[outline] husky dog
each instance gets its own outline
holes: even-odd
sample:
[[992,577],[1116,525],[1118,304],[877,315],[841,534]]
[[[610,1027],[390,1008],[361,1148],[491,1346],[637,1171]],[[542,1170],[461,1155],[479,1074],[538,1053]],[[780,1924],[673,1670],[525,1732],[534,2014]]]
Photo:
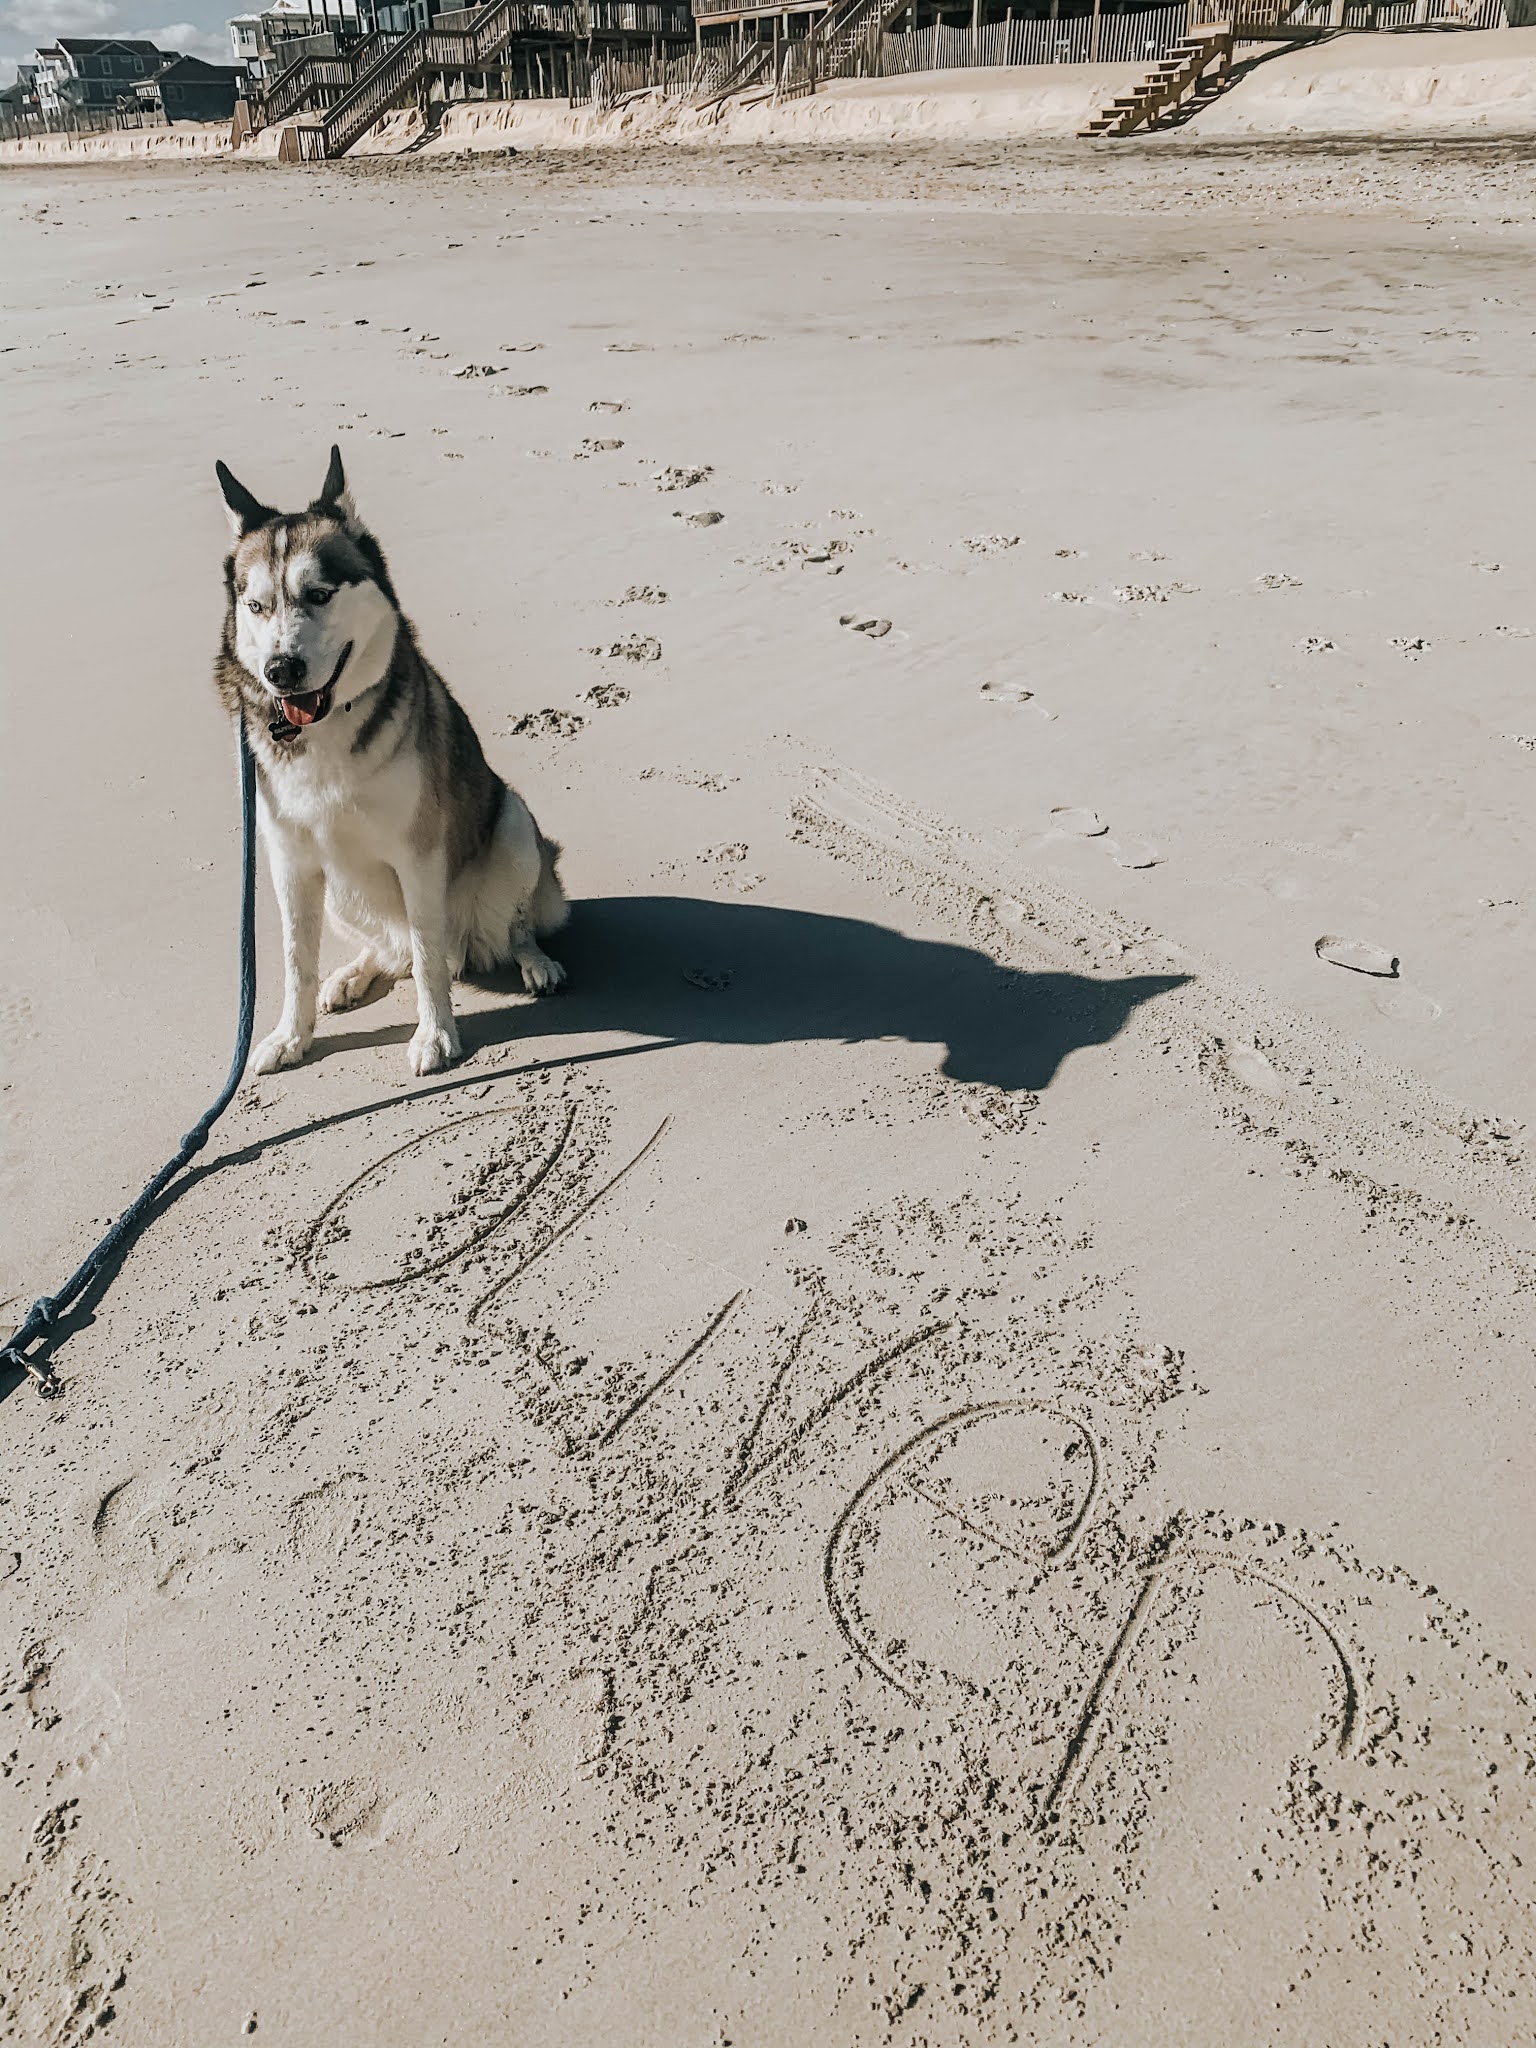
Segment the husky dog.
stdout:
[[[469,718],[422,654],[398,601],[381,549],[355,513],[337,448],[319,496],[304,512],[284,515],[258,501],[220,462],[216,469],[236,543],[225,564],[227,611],[214,679],[227,711],[244,724],[256,765],[259,819],[282,919],[286,985],[281,1019],[252,1055],[252,1070],[263,1074],[302,1062],[313,1040],[317,1010],[346,1011],[409,973],[415,981],[418,1017],[408,1062],[418,1076],[445,1068],[462,1050],[451,1006],[451,981],[467,964],[482,970],[515,961],[531,994],[557,988],[565,973],[537,944],[569,915],[556,870],[559,848],[543,837],[527,807],[487,764]],[[358,948],[357,955],[320,985],[317,964],[324,906]]]

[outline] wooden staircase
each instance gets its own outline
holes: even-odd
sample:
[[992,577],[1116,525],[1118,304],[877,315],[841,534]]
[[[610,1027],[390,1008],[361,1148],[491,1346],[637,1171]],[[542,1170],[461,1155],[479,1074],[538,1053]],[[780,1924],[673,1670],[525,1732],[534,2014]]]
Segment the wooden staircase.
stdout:
[[1232,78],[1233,34],[1230,23],[1195,29],[1174,45],[1130,94],[1117,97],[1079,132],[1083,137],[1116,137],[1128,135],[1142,127],[1149,129],[1173,124],[1226,89]]
[[847,75],[862,45],[877,38],[904,4],[904,0],[833,0],[833,4],[815,25],[808,40],[817,51],[817,80],[828,80]]
[[446,71],[475,72],[491,68],[524,25],[523,16],[536,11],[542,18],[554,11],[547,6],[530,7],[521,0],[488,0],[466,27],[450,29],[421,28],[394,41],[317,120],[297,122],[283,133],[280,161],[328,160],[343,155],[387,113],[418,95],[432,76]]
[[726,104],[751,92],[788,99],[813,93],[818,84],[853,73],[862,50],[875,41],[907,0],[834,0],[803,39],[784,45],[775,71],[773,46],[767,42],[753,43],[702,104],[721,112]]
[[248,132],[252,134],[314,108],[324,109],[343,93],[386,52],[399,36],[376,31],[336,57],[306,57],[279,74],[265,92],[251,92],[246,96]]

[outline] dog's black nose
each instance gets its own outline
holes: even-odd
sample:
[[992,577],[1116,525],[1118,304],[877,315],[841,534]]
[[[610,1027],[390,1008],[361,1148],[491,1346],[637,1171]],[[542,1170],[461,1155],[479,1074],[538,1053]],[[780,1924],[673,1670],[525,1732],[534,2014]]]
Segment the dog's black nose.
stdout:
[[273,656],[265,665],[264,673],[269,683],[279,688],[290,688],[303,682],[306,675],[306,663],[302,657],[290,654]]

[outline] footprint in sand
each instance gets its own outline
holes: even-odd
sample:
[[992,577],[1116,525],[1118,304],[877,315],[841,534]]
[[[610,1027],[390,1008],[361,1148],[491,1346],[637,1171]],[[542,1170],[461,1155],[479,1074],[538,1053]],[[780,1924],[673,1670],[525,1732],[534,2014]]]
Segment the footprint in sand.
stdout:
[[508,736],[538,738],[572,738],[583,728],[584,721],[580,715],[570,711],[551,707],[545,707],[539,710],[523,714],[508,728]]
[[632,634],[623,639],[587,650],[595,657],[607,659],[621,659],[636,663],[658,661],[662,654],[661,642],[651,636]]
[[1129,870],[1143,870],[1164,864],[1166,857],[1152,844],[1141,842],[1126,843],[1107,840],[1104,848],[1112,857],[1118,867]]
[[616,682],[603,682],[595,685],[584,693],[584,701],[599,709],[616,708],[629,700],[630,692],[626,686]]
[[286,1513],[286,1547],[298,1558],[329,1558],[340,1554],[361,1526],[360,1489],[362,1474],[346,1471],[296,1496],[288,1505]]
[[802,566],[825,566],[838,557],[852,553],[852,542],[841,538],[828,541],[791,541],[786,544],[789,555],[799,560]]
[[574,459],[581,460],[599,454],[618,451],[625,445],[621,439],[594,439],[589,437],[584,439],[579,449],[575,451]]
[[670,492],[693,488],[713,475],[712,466],[694,466],[670,465],[662,470],[652,474],[652,481],[659,492]]
[[1050,818],[1053,829],[1062,835],[1084,838],[1098,838],[1106,835],[1109,829],[1096,812],[1088,807],[1052,807]]
[[90,1531],[95,1548],[105,1561],[131,1577],[153,1570],[157,1547],[156,1534],[168,1517],[159,1496],[140,1477],[132,1476],[109,1488],[99,1499],[91,1518]]
[[1415,1023],[1432,1022],[1443,1014],[1442,1005],[1423,991],[1399,983],[1372,996],[1374,1007],[1383,1015],[1400,1022]]
[[724,515],[717,510],[707,510],[685,515],[680,512],[674,513],[674,517],[685,518],[686,523],[696,528],[707,528],[723,523]]
[[1399,971],[1399,959],[1385,949],[1371,943],[1339,935],[1325,935],[1316,940],[1314,950],[1319,958],[1327,963],[1359,973],[1382,978],[1397,978]]
[[470,363],[462,366],[452,373],[457,378],[489,378],[502,374],[507,366],[499,366],[488,364],[476,364]]
[[596,400],[589,403],[588,409],[590,413],[617,414],[625,410],[624,402],[603,400]]
[[1267,1056],[1256,1045],[1241,1043],[1224,1046],[1222,1053],[1222,1066],[1227,1074],[1245,1088],[1270,1097],[1279,1097],[1287,1092],[1284,1080]]
[[1276,591],[1290,589],[1298,589],[1302,587],[1300,580],[1284,572],[1270,572],[1256,578],[1257,588],[1268,591]]
[[987,534],[963,538],[960,543],[963,548],[974,554],[986,556],[1002,553],[1017,547],[1020,541],[1020,535]]
[[856,614],[842,615],[839,620],[840,625],[873,639],[882,638],[892,630],[892,623],[889,619],[873,618],[859,619]]
[[1048,721],[1054,721],[1057,714],[1041,705],[1032,690],[1020,684],[1011,682],[988,681],[982,684],[978,693],[982,701],[1020,705],[1027,704],[1036,716]]
[[1335,650],[1335,643],[1326,636],[1306,636],[1297,643],[1297,651],[1304,654],[1313,655]]
[[535,395],[546,395],[549,387],[542,384],[500,387],[500,395],[516,398],[522,398]]
[[306,1827],[318,1839],[337,1849],[372,1847],[382,1839],[387,1807],[385,1795],[373,1781],[360,1778],[348,1778],[299,1789],[296,1802]]

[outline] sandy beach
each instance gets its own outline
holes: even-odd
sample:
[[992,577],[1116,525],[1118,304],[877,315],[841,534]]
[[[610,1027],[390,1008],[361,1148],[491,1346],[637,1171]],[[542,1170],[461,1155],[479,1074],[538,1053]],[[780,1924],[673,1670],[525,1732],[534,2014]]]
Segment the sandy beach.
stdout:
[[[1536,2035],[1531,1369],[1536,1330],[1536,1097],[1524,1027],[1536,856],[1529,358],[1536,325],[1536,163],[1523,143],[1256,147],[1221,146],[612,149],[297,168],[248,163],[12,168],[0,180],[0,473],[5,477],[0,1296],[13,1322],[70,1268],[213,1094],[234,1028],[239,831],[231,740],[208,679],[224,604],[216,457],[285,505],[312,496],[334,439],[425,647],[564,853],[574,911],[557,998],[462,988],[463,1066],[413,1081],[411,988],[326,1024],[305,1067],[245,1085],[196,1172],[59,1355],[63,1399],[8,1390],[0,1519],[0,2039],[41,2045],[526,2048],[1211,2048],[1512,2048]],[[263,877],[259,1031],[276,1017],[280,947]]]

